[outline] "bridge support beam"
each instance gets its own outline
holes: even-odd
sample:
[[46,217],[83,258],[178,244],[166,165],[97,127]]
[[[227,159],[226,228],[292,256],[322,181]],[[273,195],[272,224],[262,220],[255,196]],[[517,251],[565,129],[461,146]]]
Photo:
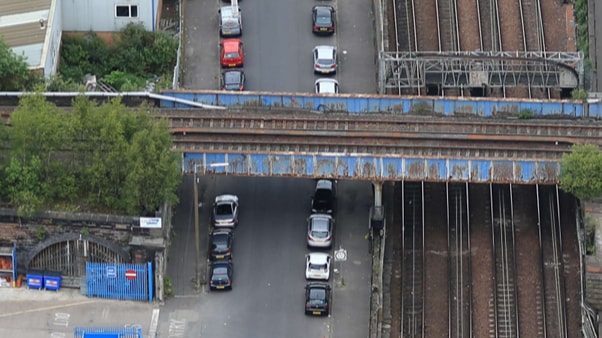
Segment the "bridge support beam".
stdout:
[[374,204],[375,207],[382,207],[382,200],[383,192],[382,194],[383,186],[383,182],[377,181],[373,181],[372,184],[373,186]]
[[373,187],[374,199],[374,204],[370,211],[370,227],[372,231],[377,233],[382,236],[382,232],[384,227],[385,220],[385,216],[384,209],[382,204],[383,190],[383,182],[377,181],[372,182]]

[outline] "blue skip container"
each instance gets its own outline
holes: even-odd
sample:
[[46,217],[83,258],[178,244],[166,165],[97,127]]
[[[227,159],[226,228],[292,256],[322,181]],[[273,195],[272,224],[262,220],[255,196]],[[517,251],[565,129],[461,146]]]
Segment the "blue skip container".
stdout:
[[52,271],[48,270],[44,272],[44,288],[47,290],[53,291],[57,291],[60,289],[61,285],[62,277],[62,273],[59,271]]
[[26,275],[26,280],[28,288],[33,289],[42,289],[44,286],[44,271],[40,270],[29,270]]

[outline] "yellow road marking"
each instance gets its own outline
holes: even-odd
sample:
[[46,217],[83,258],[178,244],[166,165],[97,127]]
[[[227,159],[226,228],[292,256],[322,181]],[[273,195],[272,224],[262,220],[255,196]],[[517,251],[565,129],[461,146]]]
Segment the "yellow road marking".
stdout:
[[2,314],[0,314],[0,318],[2,318],[19,315],[37,312],[44,311],[60,309],[72,306],[76,306],[90,304],[95,302],[95,300],[87,300],[89,301],[85,301],[67,304],[63,305],[59,305],[44,307],[33,309]]

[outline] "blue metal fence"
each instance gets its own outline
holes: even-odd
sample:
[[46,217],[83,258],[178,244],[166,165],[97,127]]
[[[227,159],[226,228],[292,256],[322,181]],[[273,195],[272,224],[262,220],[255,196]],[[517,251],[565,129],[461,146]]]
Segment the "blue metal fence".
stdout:
[[153,274],[152,263],[142,264],[93,263],[87,261],[86,266],[86,273],[87,295],[91,297],[110,298],[115,299],[149,301],[153,301]]
[[122,327],[76,327],[74,330],[74,338],[143,338],[142,328],[138,327],[131,327],[126,326]]

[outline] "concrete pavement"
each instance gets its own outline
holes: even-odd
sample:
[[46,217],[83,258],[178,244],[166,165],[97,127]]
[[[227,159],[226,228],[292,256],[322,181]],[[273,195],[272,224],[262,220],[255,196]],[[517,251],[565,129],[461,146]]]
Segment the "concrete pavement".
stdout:
[[87,327],[132,326],[141,327],[145,336],[152,336],[152,332],[155,330],[159,313],[158,304],[144,302],[109,300],[94,298],[89,298],[80,294],[79,290],[71,289],[62,289],[57,292],[53,291],[34,290],[25,287],[21,288],[0,288],[0,337],[40,338],[45,337],[73,337],[74,327]]

